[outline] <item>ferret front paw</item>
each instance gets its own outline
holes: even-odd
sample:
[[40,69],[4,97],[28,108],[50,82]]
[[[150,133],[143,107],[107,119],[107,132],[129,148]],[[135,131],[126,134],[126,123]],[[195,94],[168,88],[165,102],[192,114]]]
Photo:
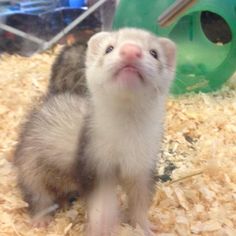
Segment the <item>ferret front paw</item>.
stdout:
[[99,227],[98,225],[94,227],[93,228],[89,226],[87,227],[86,234],[84,235],[89,236],[116,236],[118,232],[119,228],[119,225],[111,226],[109,227],[100,225]]
[[84,235],[89,236],[116,236],[118,232],[119,228],[119,226],[118,224],[108,225],[110,226],[106,225],[105,226],[102,222],[101,224],[93,225],[93,226],[89,224],[87,225],[86,234]]
[[88,229],[89,230],[87,230],[85,235],[88,236],[114,236],[115,234],[115,233],[108,230],[102,230],[100,231]]
[[147,228],[143,229],[144,233],[145,236],[156,236],[157,234],[157,227],[150,225],[152,226],[150,226]]
[[38,217],[32,219],[32,226],[38,228],[45,228],[50,224],[53,219],[53,217],[49,215],[47,216],[42,217],[38,218]]
[[[136,222],[136,227],[141,228],[141,229],[143,232],[145,236],[156,236],[158,232],[159,228],[159,227],[148,221],[149,222],[138,224]],[[131,223],[131,225],[135,226],[134,225],[134,224]]]

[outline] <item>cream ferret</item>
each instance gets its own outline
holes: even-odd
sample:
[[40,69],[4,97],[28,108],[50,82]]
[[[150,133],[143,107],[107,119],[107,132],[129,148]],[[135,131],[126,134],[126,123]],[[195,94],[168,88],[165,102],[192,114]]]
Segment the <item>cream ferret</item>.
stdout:
[[151,201],[155,183],[154,176],[162,134],[165,102],[171,82],[174,77],[176,58],[175,44],[168,39],[158,37],[144,30],[131,28],[126,28],[113,32],[99,32],[89,39],[86,57],[86,78],[89,94],[87,98],[74,94],[65,93],[50,96],[37,108],[30,114],[23,128],[15,154],[15,162],[18,172],[19,185],[28,204],[35,225],[42,225],[48,222],[54,209],[70,196],[79,192],[86,202],[88,219],[86,235],[91,236],[107,236],[115,232],[120,222],[118,202],[116,194],[117,186],[121,187],[127,195],[128,208],[127,215],[129,222],[132,226],[139,225],[147,236],[152,234],[147,216],[147,212]]

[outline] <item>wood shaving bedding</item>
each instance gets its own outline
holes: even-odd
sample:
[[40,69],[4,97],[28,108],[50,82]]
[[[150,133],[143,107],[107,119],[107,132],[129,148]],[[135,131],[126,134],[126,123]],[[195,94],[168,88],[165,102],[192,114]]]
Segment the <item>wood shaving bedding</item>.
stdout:
[[[173,163],[176,168],[172,173],[171,180],[165,183],[157,182],[156,191],[149,214],[151,222],[159,227],[157,236],[236,236],[236,89],[236,75],[232,80],[219,91],[209,94],[199,94],[183,95],[175,98],[170,97],[167,104],[166,129],[160,163],[159,174],[163,173],[166,163]],[[22,199],[17,187],[15,170],[11,163],[13,150],[16,143],[19,126],[27,110],[40,100],[40,96],[45,93],[52,63],[60,49],[58,46],[55,51],[36,55],[30,58],[26,58],[13,55],[1,55],[0,60],[0,181],[0,236],[75,236],[82,235],[85,227],[85,216],[83,203],[79,201],[75,203],[68,209],[62,209],[57,212],[53,222],[45,229],[38,229],[31,227],[29,217],[27,213],[27,204]],[[134,229],[127,225],[122,225],[120,236],[139,236],[143,233],[139,228]]]

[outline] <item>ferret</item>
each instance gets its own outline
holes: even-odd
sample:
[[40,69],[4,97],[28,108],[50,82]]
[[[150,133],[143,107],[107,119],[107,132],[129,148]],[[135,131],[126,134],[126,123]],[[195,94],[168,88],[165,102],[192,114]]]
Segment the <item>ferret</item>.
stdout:
[[100,32],[91,37],[88,43],[85,62],[86,68],[85,73],[89,96],[85,98],[77,94],[65,93],[50,96],[41,106],[32,112],[24,126],[15,155],[15,162],[18,172],[19,185],[29,205],[33,219],[38,224],[44,224],[50,217],[50,210],[55,204],[59,204],[71,194],[78,193],[86,202],[88,220],[86,230],[86,236],[109,236],[117,231],[120,221],[119,203],[115,192],[118,184],[127,195],[128,210],[127,215],[128,222],[134,227],[138,225],[142,228],[146,236],[152,235],[151,227],[148,220],[147,213],[152,197],[155,184],[154,177],[162,133],[165,102],[171,82],[174,78],[176,61],[176,48],[174,43],[169,39],[158,37],[151,33],[144,30],[132,28],[125,28],[112,32]]

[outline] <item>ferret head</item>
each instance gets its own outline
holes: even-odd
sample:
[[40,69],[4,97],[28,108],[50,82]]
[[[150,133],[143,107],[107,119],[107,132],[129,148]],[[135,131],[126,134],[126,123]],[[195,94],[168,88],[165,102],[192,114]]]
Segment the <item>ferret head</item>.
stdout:
[[119,96],[140,94],[159,95],[167,94],[171,82],[174,76],[176,61],[176,53],[175,44],[169,39],[158,37],[144,30],[131,28],[125,28],[118,31],[112,32],[100,32],[91,37],[88,43],[88,47],[86,59],[86,76],[89,89],[92,95],[99,94],[105,94],[110,93],[114,96]]

